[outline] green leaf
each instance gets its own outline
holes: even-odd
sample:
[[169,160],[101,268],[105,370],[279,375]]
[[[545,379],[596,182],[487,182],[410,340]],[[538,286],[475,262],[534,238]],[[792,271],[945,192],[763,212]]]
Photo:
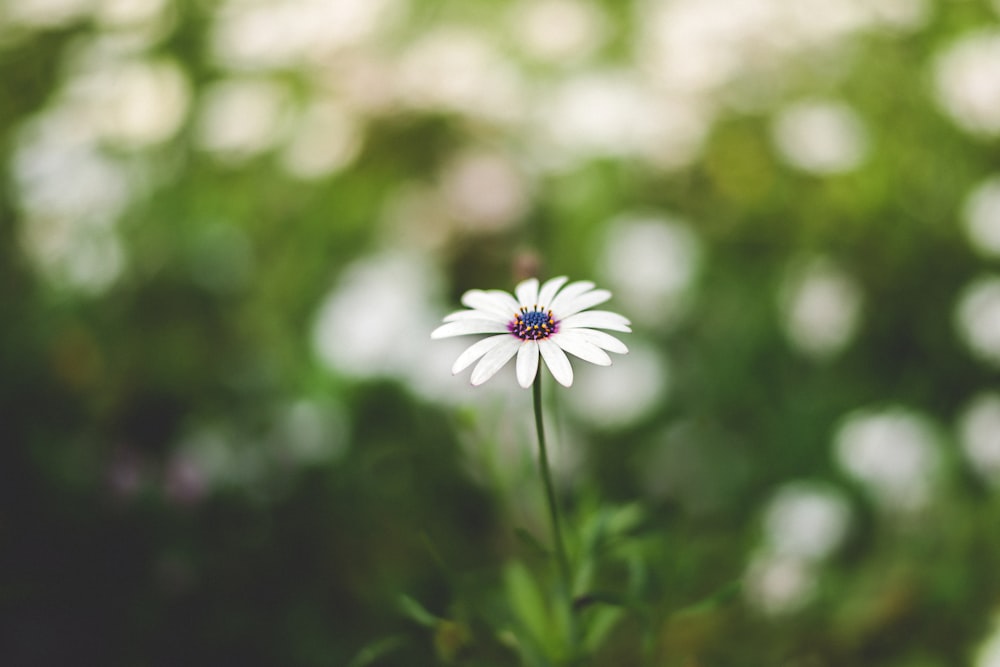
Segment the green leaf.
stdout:
[[547,559],[551,558],[552,552],[538,540],[535,536],[525,529],[519,527],[515,529],[515,534],[520,541],[535,555],[539,555]]
[[727,584],[714,593],[701,600],[676,611],[674,615],[692,615],[712,611],[727,603],[738,594],[742,587],[742,579],[736,579]]
[[532,643],[542,648],[545,653],[552,655],[559,643],[554,623],[544,598],[532,576],[522,564],[515,562],[507,566],[504,573],[504,583],[512,610],[519,623],[520,628],[526,631]]
[[366,667],[382,657],[400,649],[405,645],[406,641],[405,637],[401,636],[391,636],[376,641],[363,648],[348,665],[348,667]]
[[413,598],[402,593],[398,598],[397,605],[402,613],[409,618],[426,627],[434,627],[441,619],[430,612],[426,608]]
[[645,519],[645,512],[639,503],[631,503],[614,509],[608,521],[608,533],[613,536],[622,536],[634,533],[642,524]]
[[588,653],[594,653],[606,639],[615,625],[622,617],[624,612],[621,608],[604,607],[599,609],[595,609],[591,615],[585,629],[584,645]]
[[420,541],[434,562],[443,574],[450,575],[452,571],[447,565],[437,549],[434,543],[426,532],[421,531],[419,534]]

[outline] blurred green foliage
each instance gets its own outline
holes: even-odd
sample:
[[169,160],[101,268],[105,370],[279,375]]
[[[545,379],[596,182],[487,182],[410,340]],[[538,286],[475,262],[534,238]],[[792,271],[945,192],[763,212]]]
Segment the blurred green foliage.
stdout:
[[[1000,121],[990,107],[1000,72],[985,48],[978,85],[942,64],[964,39],[1000,36],[997,2],[954,0],[807,3],[755,2],[732,14],[720,2],[273,2],[8,2],[0,5],[0,172],[0,613],[0,663],[7,665],[570,665],[564,646],[575,622],[590,665],[631,665],[998,665],[998,650],[985,654],[998,604],[1000,425],[995,409],[998,304],[972,289],[996,274],[1000,204],[986,210],[978,237],[969,198],[1000,169]],[[438,360],[428,331],[468,288],[505,288],[534,272],[607,282],[619,298],[609,306],[635,320],[635,361],[620,384],[585,383],[549,395],[576,582],[573,622],[557,606],[526,392],[472,389]],[[424,318],[400,320],[359,272],[388,254],[418,262],[426,282],[397,286]],[[663,260],[617,261],[608,250],[634,230],[672,230]],[[813,483],[838,500],[798,519],[774,519],[780,489]],[[614,392],[641,409],[618,420],[605,416]],[[662,268],[681,258],[693,266],[673,288]],[[386,333],[399,344],[363,353],[361,343]],[[687,45],[658,61],[658,38]],[[226,104],[224,83],[267,83],[243,89]],[[342,304],[330,330],[319,327],[329,303]]]

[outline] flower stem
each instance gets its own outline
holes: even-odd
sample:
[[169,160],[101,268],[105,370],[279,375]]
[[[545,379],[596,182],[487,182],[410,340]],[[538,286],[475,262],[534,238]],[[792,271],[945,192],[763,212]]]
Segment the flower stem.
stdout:
[[557,561],[563,590],[567,601],[572,606],[572,586],[569,563],[562,535],[560,517],[553,485],[547,452],[543,420],[541,400],[541,369],[540,367],[533,384],[533,401],[536,427],[539,445],[539,457],[542,479],[546,494],[547,502],[553,531]]

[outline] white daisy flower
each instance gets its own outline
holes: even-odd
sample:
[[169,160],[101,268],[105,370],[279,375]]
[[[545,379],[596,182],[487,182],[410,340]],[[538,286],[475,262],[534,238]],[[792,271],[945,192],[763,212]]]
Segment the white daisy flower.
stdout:
[[455,375],[479,360],[471,375],[471,384],[480,386],[498,372],[516,354],[516,375],[521,388],[531,387],[538,371],[540,355],[558,383],[568,387],[573,383],[573,371],[565,352],[598,365],[606,366],[612,363],[606,351],[624,354],[629,350],[615,337],[596,329],[630,332],[630,321],[615,312],[587,310],[612,298],[609,291],[596,288],[593,282],[579,281],[566,285],[567,277],[555,277],[541,284],[534,277],[516,285],[515,296],[500,290],[470,290],[462,296],[461,302],[470,308],[445,316],[444,323],[430,334],[432,339],[475,334],[498,334],[476,342],[461,354],[451,369]]

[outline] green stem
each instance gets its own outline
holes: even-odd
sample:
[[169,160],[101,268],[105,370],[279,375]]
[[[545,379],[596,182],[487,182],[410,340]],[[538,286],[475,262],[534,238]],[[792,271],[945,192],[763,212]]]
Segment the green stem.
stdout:
[[[559,513],[548,459],[544,429],[541,400],[541,382],[542,370],[540,367],[533,384],[533,401],[536,427],[539,444],[539,458],[542,478],[546,494],[547,501],[554,537],[557,560],[563,589],[567,601],[572,605],[572,586],[569,562],[563,539]],[[573,612],[570,607],[571,622]]]

